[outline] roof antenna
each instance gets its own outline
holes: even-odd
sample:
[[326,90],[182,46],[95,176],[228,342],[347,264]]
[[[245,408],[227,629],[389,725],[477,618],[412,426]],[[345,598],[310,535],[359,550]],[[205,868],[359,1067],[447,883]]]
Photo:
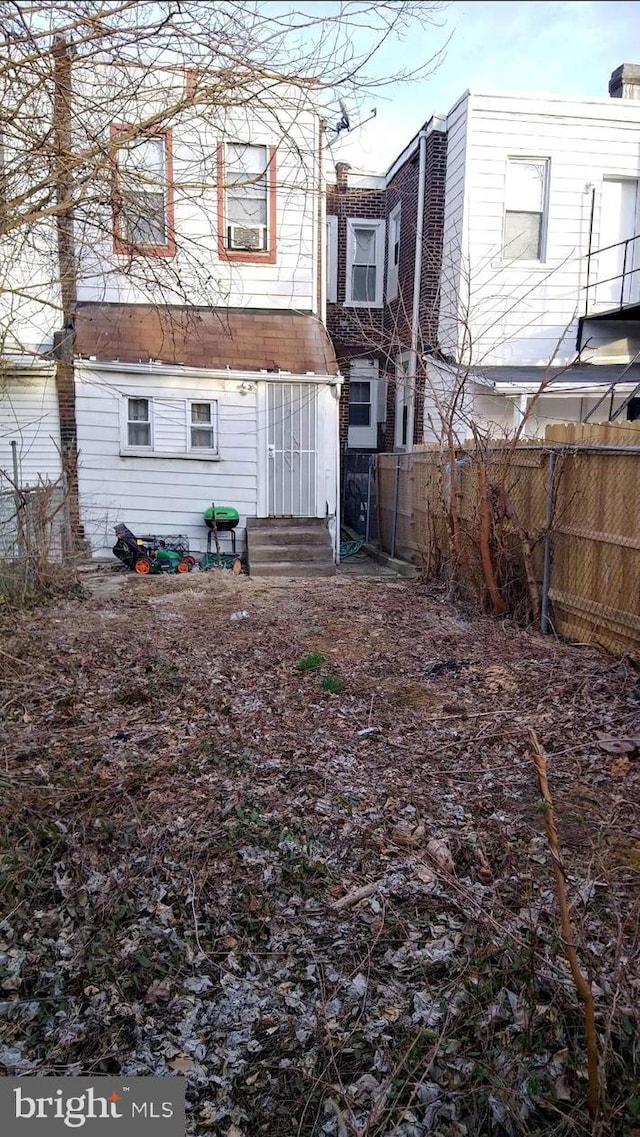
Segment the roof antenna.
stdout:
[[355,124],[352,124],[344,101],[340,98],[338,101],[341,114],[340,120],[333,126],[327,128],[327,131],[334,133],[336,137],[344,131],[349,132],[360,127],[371,120],[376,117],[377,112],[376,108],[372,108],[369,117]]

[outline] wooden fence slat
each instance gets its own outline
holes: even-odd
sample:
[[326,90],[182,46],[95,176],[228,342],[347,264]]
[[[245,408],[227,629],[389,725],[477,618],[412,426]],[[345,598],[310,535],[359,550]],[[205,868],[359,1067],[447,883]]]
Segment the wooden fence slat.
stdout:
[[[640,447],[640,422],[617,424],[568,423],[548,425],[543,445],[528,440],[515,446],[507,441],[479,455],[472,441],[457,449],[456,469],[451,472],[448,452],[435,443],[407,455],[378,455],[381,529],[381,544],[389,549],[392,528],[395,467],[400,462],[399,503],[396,542],[398,554],[432,571],[440,564],[450,562],[452,553],[449,520],[451,477],[458,518],[459,544],[455,572],[472,594],[481,599],[485,589],[479,554],[478,462],[485,461],[505,567],[501,587],[507,587],[507,603],[522,603],[522,529],[526,532],[536,578],[541,584],[549,457],[544,447],[557,450],[555,515],[552,530],[552,615],[555,631],[568,638],[598,643],[612,651],[628,653],[640,658],[640,453],[625,453],[625,446]],[[500,495],[505,490],[511,521],[500,514]],[[609,452],[584,449],[596,445],[610,445]],[[508,594],[515,580],[516,591]]]

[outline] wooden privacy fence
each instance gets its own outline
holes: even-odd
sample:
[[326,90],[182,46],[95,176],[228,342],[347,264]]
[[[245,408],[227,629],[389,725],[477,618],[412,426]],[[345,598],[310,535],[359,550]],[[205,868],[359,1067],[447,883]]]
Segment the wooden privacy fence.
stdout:
[[473,442],[453,450],[432,446],[408,455],[378,455],[375,475],[379,540],[381,547],[421,566],[428,576],[447,575],[487,609],[538,622],[544,631],[554,631],[572,641],[597,643],[611,651],[640,658],[640,423],[623,425],[564,424],[548,427],[544,441],[482,445]]

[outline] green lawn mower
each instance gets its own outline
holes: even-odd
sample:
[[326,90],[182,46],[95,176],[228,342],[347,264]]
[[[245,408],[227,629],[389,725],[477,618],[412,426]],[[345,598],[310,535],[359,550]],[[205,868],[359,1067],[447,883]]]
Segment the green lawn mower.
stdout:
[[138,538],[121,522],[115,529],[117,539],[112,551],[128,568],[140,575],[185,573],[190,572],[196,562],[189,552],[189,542],[186,536],[180,535],[163,537],[151,535]]

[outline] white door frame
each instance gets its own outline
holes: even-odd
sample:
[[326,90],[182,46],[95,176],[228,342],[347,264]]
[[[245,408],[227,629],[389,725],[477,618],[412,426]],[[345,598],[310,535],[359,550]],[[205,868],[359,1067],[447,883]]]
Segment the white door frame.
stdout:
[[269,518],[269,463],[273,461],[269,456],[269,411],[268,388],[270,384],[282,384],[307,385],[317,390],[316,425],[316,467],[315,510],[312,516],[323,517],[336,517],[338,480],[336,472],[339,456],[337,433],[339,380],[332,383],[329,376],[321,378],[293,375],[283,375],[258,381],[256,395],[257,427],[257,517]]

